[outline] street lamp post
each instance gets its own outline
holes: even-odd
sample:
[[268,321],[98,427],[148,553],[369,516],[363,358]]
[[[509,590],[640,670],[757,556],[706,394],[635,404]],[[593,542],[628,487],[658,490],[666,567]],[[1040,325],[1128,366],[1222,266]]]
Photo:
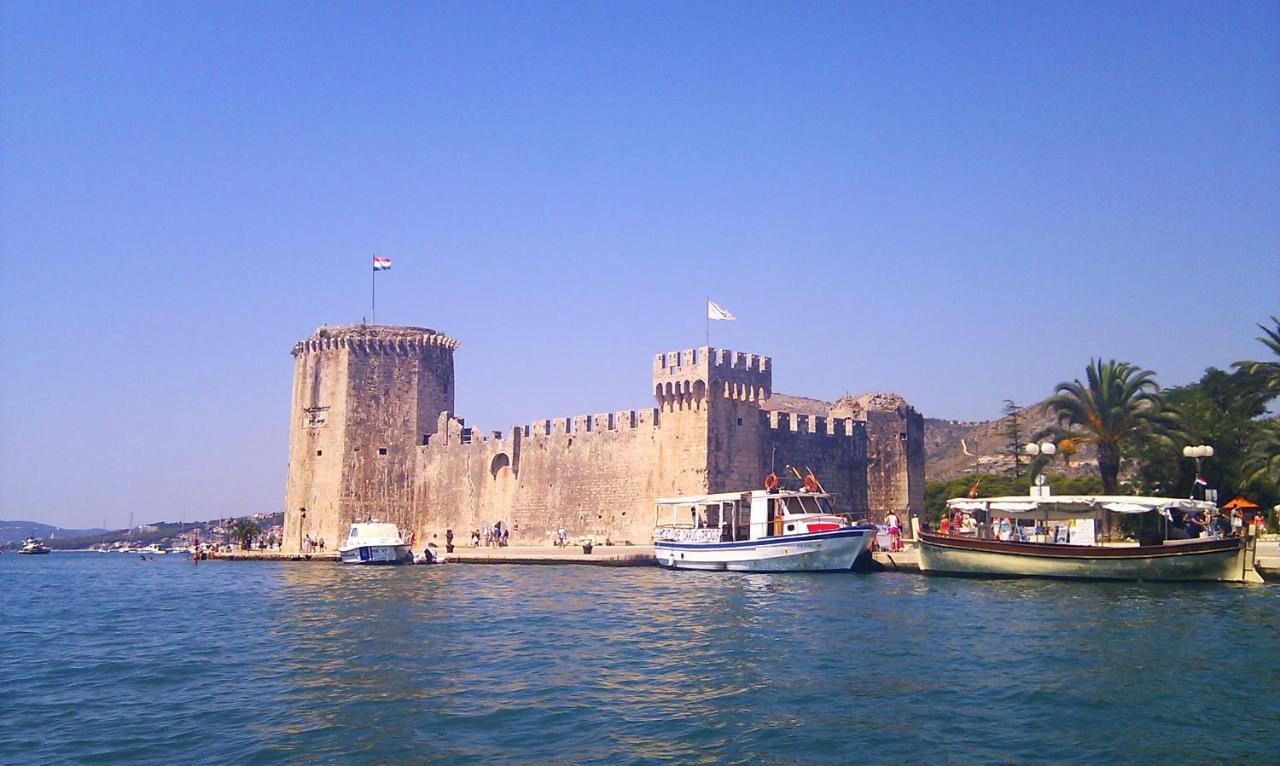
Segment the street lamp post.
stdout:
[[[1056,445],[1051,440],[1038,443],[1033,442],[1025,445],[1025,450],[1028,455],[1034,458],[1042,455],[1048,457],[1052,457],[1057,451]],[[1042,471],[1037,471],[1035,482],[1037,487],[1043,487],[1045,483],[1045,478]]]
[[1184,457],[1195,459],[1195,478],[1191,492],[1191,499],[1194,499],[1195,489],[1197,485],[1201,485],[1205,487],[1204,491],[1205,499],[1208,499],[1207,481],[1203,478],[1201,471],[1202,467],[1202,459],[1214,456],[1214,448],[1210,445],[1190,445],[1183,447],[1182,453]]

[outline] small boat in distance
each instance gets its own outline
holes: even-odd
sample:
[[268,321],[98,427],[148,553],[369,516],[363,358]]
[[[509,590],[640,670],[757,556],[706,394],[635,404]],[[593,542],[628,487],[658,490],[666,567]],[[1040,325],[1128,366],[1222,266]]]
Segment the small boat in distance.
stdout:
[[[1005,539],[920,532],[917,544],[920,570],[927,574],[978,577],[1030,577],[1107,580],[1263,582],[1254,565],[1257,538],[1252,536],[1216,538],[1174,539],[1168,534],[1170,517],[1178,519],[1187,514],[1215,512],[1215,504],[1198,500],[1132,496],[1055,496],[1043,495],[948,500],[948,510],[1033,522],[1031,526],[1014,525],[1014,534]],[[1161,513],[1154,527],[1164,528],[1164,533],[1144,537],[1137,545],[1093,545],[1091,528],[1104,512],[1126,514]],[[1070,536],[1066,542],[1056,542],[1050,528],[1051,521],[1085,520],[1090,531],[1082,545]]]
[[876,534],[876,526],[867,524],[854,525],[832,510],[832,495],[819,491],[779,491],[775,489],[659,499],[655,503],[654,550],[659,566],[676,569],[758,572],[850,570]]
[[408,544],[403,538],[395,524],[375,522],[352,523],[346,542],[338,548],[341,562],[345,564],[384,564],[388,565],[413,563],[413,557]]
[[158,543],[152,543],[138,550],[139,554],[161,555],[166,554],[168,551],[160,546]]
[[51,552],[50,548],[41,541],[34,538],[27,538],[19,549],[18,553],[28,555],[48,554]]

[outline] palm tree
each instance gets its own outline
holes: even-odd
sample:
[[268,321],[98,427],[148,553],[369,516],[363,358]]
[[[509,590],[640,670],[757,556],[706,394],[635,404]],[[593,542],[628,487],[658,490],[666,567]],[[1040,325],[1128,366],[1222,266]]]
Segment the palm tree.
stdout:
[[1257,339],[1271,350],[1277,361],[1246,361],[1236,362],[1233,366],[1250,374],[1261,375],[1262,379],[1260,383],[1263,402],[1280,395],[1280,317],[1272,316],[1271,321],[1275,326],[1274,330],[1264,325],[1257,325],[1265,334]]
[[242,550],[247,549],[252,539],[261,534],[261,530],[258,524],[251,519],[243,518],[236,521],[231,528],[231,532],[232,538],[239,541]]
[[1263,430],[1252,446],[1251,455],[1245,463],[1244,468],[1247,481],[1254,485],[1280,487],[1280,422],[1275,422]]
[[1175,412],[1165,407],[1152,372],[1125,362],[1090,360],[1084,384],[1079,380],[1058,384],[1052,397],[1045,402],[1043,411],[1055,414],[1060,429],[1076,443],[1090,440],[1096,445],[1098,468],[1105,494],[1116,494],[1122,453],[1144,438],[1170,439],[1181,435],[1180,424]]

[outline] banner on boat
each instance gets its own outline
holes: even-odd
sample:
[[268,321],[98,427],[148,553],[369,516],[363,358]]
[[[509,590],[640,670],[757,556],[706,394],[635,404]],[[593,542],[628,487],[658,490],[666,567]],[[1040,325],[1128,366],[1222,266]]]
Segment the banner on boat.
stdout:
[[654,533],[655,541],[691,543],[716,543],[721,541],[722,533],[719,528],[657,528]]

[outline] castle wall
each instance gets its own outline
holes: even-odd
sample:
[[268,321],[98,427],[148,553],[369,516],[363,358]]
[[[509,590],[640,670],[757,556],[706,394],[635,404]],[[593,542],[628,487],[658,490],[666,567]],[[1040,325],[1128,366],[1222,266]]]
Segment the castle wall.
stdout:
[[573,536],[589,535],[599,540],[649,542],[653,525],[653,498],[705,492],[705,472],[686,468],[701,453],[693,434],[698,417],[663,416],[655,409],[540,421],[513,429],[511,436],[460,443],[460,430],[453,426],[420,451],[421,464],[417,479],[418,512],[411,525],[420,540],[444,541],[445,529],[453,529],[457,543],[464,543],[471,531],[502,521],[510,526],[515,544],[547,544],[561,526]]
[[786,466],[794,466],[803,476],[811,469],[825,490],[836,495],[834,505],[837,512],[864,516],[869,510],[867,489],[866,460],[867,437],[862,424],[848,419],[829,419],[825,417],[775,411],[761,411],[758,418],[762,430],[761,457],[763,476],[772,463],[784,486],[799,488],[800,482]]
[[305,534],[318,539],[318,529],[325,519],[338,517],[344,464],[342,457],[345,445],[347,392],[345,384],[348,357],[343,349],[331,346],[303,354],[296,350],[291,402],[289,462],[286,491],[283,546],[297,551]]
[[923,418],[910,407],[901,407],[894,411],[868,411],[864,414],[868,439],[868,457],[867,478],[869,490],[869,502],[877,517],[881,518],[889,512],[924,517],[924,461]]

